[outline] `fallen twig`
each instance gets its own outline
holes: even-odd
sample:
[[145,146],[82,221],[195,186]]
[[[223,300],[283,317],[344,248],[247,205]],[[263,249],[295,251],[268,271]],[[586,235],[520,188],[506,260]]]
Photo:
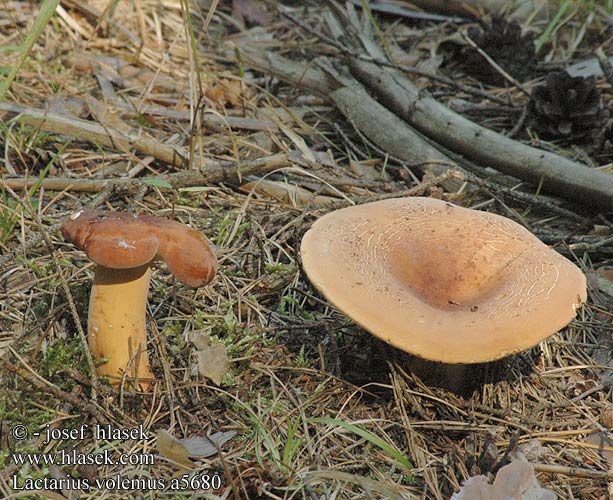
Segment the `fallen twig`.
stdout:
[[576,252],[590,252],[602,247],[613,245],[613,235],[612,237],[602,238],[598,238],[598,240],[593,242],[580,242],[569,245],[569,249]]
[[[414,86],[401,72],[377,63],[349,56],[348,63],[353,74],[368,88],[376,94],[384,105],[422,133],[453,151],[466,156],[477,162],[537,185],[541,184],[544,190],[584,204],[606,210],[613,206],[613,176],[552,153],[527,146],[477,124],[457,114]],[[380,48],[363,33],[351,28],[347,19],[340,21],[332,16],[327,16],[328,24],[335,37],[345,36],[349,29],[355,40],[359,41],[375,61],[386,61]],[[337,8],[336,15],[341,15]]]
[[277,76],[282,79],[305,87],[325,95],[334,102],[339,110],[368,138],[387,153],[411,163],[422,163],[424,159],[439,160],[424,164],[420,171],[427,171],[435,175],[439,175],[447,171],[452,160],[433,146],[417,132],[370,96],[359,82],[349,76],[341,75],[330,66],[322,65],[325,70],[306,64],[297,63],[276,54],[262,52],[251,48],[241,48],[241,60],[245,63]]
[[106,128],[97,123],[48,112],[34,108],[8,103],[0,103],[0,112],[6,112],[10,115],[15,115],[20,122],[48,132],[67,136],[78,140],[82,140],[112,148],[119,151],[126,152],[135,149],[145,154],[171,165],[182,167],[187,164],[187,153],[181,148],[165,144],[152,138],[126,134],[117,130]]
[[[98,192],[108,187],[119,187],[126,188],[145,185],[149,182],[165,181],[174,189],[186,187],[207,185],[222,182],[234,182],[244,176],[264,173],[281,167],[290,166],[293,162],[287,154],[276,154],[269,156],[247,161],[238,164],[234,161],[208,162],[208,167],[201,171],[183,171],[154,177],[134,178],[86,179],[78,179],[66,177],[48,177],[42,180],[40,186],[46,190],[55,191],[66,190],[84,192]],[[13,189],[27,189],[39,181],[35,177],[5,177],[0,180],[0,185],[7,186]]]
[[95,420],[101,424],[111,424],[110,420],[96,404],[86,400],[82,397],[78,397],[61,389],[57,386],[24,368],[16,366],[6,361],[3,365],[5,369],[17,375],[34,386],[41,390],[46,391],[52,394],[63,401],[67,402],[92,416]]
[[595,470],[557,465],[541,464],[532,464],[535,471],[562,474],[570,476],[590,478],[594,479],[613,480],[613,472],[595,471]]

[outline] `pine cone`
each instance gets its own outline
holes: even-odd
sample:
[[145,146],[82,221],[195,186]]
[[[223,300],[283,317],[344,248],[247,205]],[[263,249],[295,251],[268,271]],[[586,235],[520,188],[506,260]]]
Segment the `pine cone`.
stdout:
[[587,78],[581,77],[572,77],[565,71],[555,73],[551,73],[547,76],[545,85],[534,88],[532,92],[532,97],[528,105],[528,126],[545,138],[553,139],[557,138],[578,139],[589,137],[593,138],[604,126],[608,118],[609,112],[602,104],[599,91],[596,86],[596,78],[592,76]]
[[[533,37],[528,34],[522,37],[520,25],[515,21],[507,23],[503,18],[493,17],[491,26],[486,26],[484,31],[474,28],[469,29],[468,34],[470,38],[502,68],[509,74],[519,81],[523,81],[528,78],[534,73],[537,59],[534,48]],[[464,47],[459,54],[458,59],[465,72],[482,82],[493,85],[504,85],[505,80],[495,68],[473,47]]]

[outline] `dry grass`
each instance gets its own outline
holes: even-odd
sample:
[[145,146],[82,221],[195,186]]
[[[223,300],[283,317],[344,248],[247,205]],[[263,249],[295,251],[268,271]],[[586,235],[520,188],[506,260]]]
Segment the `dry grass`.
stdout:
[[[335,51],[277,14],[274,23],[242,32],[223,1],[215,12],[178,0],[127,2],[65,2],[35,44],[8,93],[7,102],[63,115],[78,129],[85,119],[127,139],[121,143],[69,132],[58,120],[47,126],[0,110],[1,175],[42,181],[25,191],[4,183],[0,187],[0,470],[0,495],[9,498],[189,498],[280,499],[448,498],[468,476],[494,471],[509,454],[521,450],[536,464],[539,480],[562,498],[605,499],[609,466],[590,437],[607,434],[600,417],[611,400],[612,297],[592,285],[587,306],[570,326],[529,352],[479,370],[459,394],[425,382],[412,373],[406,356],[379,342],[327,305],[312,289],[301,270],[298,252],[301,236],[331,200],[340,207],[351,199],[371,199],[410,189],[424,195],[443,196],[435,181],[420,187],[406,168],[371,150],[324,100],[228,61],[223,44],[243,37],[301,59]],[[154,213],[192,223],[216,244],[221,270],[212,285],[194,292],[173,281],[164,267],[154,273],[149,302],[150,357],[159,382],[152,394],[115,391],[92,380],[79,331],[85,324],[91,268],[82,254],[63,242],[57,227],[72,209],[85,206]],[[238,433],[218,455],[199,461],[194,474],[219,474],[222,487],[208,492],[114,491],[46,491],[37,496],[13,489],[13,479],[70,477],[83,479],[146,478],[168,481],[185,473],[156,452],[155,430],[167,429],[179,437],[233,430]],[[584,212],[565,218],[555,204],[520,205],[510,194],[513,181],[497,179],[510,188],[497,192],[482,184],[460,194],[443,194],[462,204],[498,212],[522,222],[588,272],[612,264],[611,246],[598,247],[590,233],[596,224],[611,231],[611,220]],[[16,465],[9,456],[12,452],[53,453],[76,446],[83,453],[155,453],[155,465],[49,467]],[[119,427],[146,426],[147,440],[54,441],[43,445],[43,435],[17,442],[10,434],[15,425],[24,423],[31,433],[47,427],[70,428],[107,422]],[[0,1],[0,70],[5,72],[19,57],[10,47],[19,44],[30,29],[37,7],[32,2]],[[188,332],[201,329],[226,346],[233,363],[219,387],[197,377]],[[473,103],[472,117],[500,130],[512,130],[516,113],[505,114],[491,105],[481,114],[479,97],[423,78],[420,82],[443,100],[462,98]],[[205,169],[220,165],[230,173],[213,183],[169,186],[159,179],[172,172]],[[449,29],[425,23],[410,54],[426,59],[432,41]],[[412,40],[400,26],[385,26],[384,35],[403,43]],[[611,160],[577,148],[567,152],[601,165]],[[577,33],[571,19],[558,35],[559,48]],[[250,178],[241,179],[241,166],[264,157]],[[520,91],[495,91],[515,103],[526,102]],[[76,180],[107,180],[89,190],[76,188]],[[248,190],[239,186],[263,177],[276,183],[251,184]],[[318,26],[318,10],[308,13],[311,26]],[[51,190],[43,182],[50,177],[61,178]],[[589,243],[575,254],[568,243]],[[603,94],[610,99],[610,85],[602,83]],[[366,175],[356,175],[358,159]],[[164,162],[169,150],[177,155]]]

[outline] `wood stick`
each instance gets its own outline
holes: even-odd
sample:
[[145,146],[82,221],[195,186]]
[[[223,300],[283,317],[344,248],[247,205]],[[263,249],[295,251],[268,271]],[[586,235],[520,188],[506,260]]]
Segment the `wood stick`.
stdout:
[[82,397],[78,397],[63,390],[45,379],[30,372],[24,368],[13,365],[9,362],[5,362],[4,367],[7,371],[12,372],[39,389],[45,391],[49,392],[61,400],[69,403],[85,412],[94,418],[98,422],[102,424],[111,424],[110,419],[103,413],[102,409],[92,402],[87,400]]
[[613,480],[613,472],[596,471],[594,470],[575,467],[570,467],[558,465],[542,464],[536,464],[532,463],[535,471],[551,473],[562,474],[570,476],[581,477],[596,479],[601,479],[610,481]]
[[464,155],[477,162],[536,185],[541,185],[544,190],[598,209],[609,210],[613,207],[613,176],[555,154],[528,146],[479,125],[454,112],[419,89],[398,70],[382,65],[376,61],[386,61],[384,54],[373,41],[345,20],[341,21],[327,15],[328,24],[335,37],[346,36],[349,30],[355,39],[359,38],[365,50],[375,62],[353,55],[347,56],[347,62],[353,75],[378,97],[381,103],[423,134],[454,152]]
[[406,79],[393,74],[375,64],[361,61],[351,61],[352,69],[361,81],[375,91],[385,105],[423,133],[457,153],[465,155],[477,162],[536,185],[542,184],[543,190],[599,209],[610,210],[613,206],[613,176],[552,153],[525,145],[476,124],[452,111],[417,89]]
[[[295,62],[273,53],[266,53],[250,48],[241,48],[241,57],[242,61],[263,71],[274,74],[282,79],[325,95],[334,102],[340,112],[374,143],[384,151],[407,162],[421,163],[425,160],[435,160],[439,162],[426,163],[420,171],[429,172],[436,176],[446,172],[453,161],[426,140],[412,128],[370,96],[359,82],[350,77],[344,77],[334,72],[331,66],[324,71],[319,67]],[[450,190],[456,190],[460,186],[456,180],[450,179],[445,187]],[[395,131],[392,135],[389,130]]]
[[[390,109],[420,132],[460,155],[464,155],[479,163],[538,185],[544,177],[543,189],[559,196],[605,210],[610,209],[613,204],[613,176],[588,167],[555,154],[530,147],[473,123],[419,92],[405,77],[394,70],[391,77],[377,64],[350,57],[351,65],[357,67],[356,74],[360,80],[364,72],[369,78],[362,78],[365,88],[374,88],[379,95],[388,96],[392,91],[382,93],[377,86],[383,85],[376,76],[383,77],[398,94],[390,96],[393,106],[389,105],[386,99],[381,99],[385,107],[370,97],[356,91],[354,86],[348,90],[330,74],[310,64],[294,62],[276,54],[262,52],[252,48],[241,48],[241,61],[250,66],[325,96],[333,101],[350,120],[362,121],[360,117],[369,117],[361,127],[376,118],[378,124],[372,134],[362,130],[366,136],[391,154],[411,162],[396,150],[390,150],[398,129],[394,126],[400,121],[395,117],[389,122],[382,120],[380,110],[384,108],[388,116],[393,116]],[[399,147],[410,150],[414,144],[403,139]],[[369,71],[359,72],[362,64]],[[348,96],[352,91],[357,95],[352,99]],[[422,156],[419,161],[425,161],[431,158]],[[385,142],[383,146],[378,142],[381,137]],[[364,99],[369,99],[376,104],[372,105]],[[429,106],[422,110],[425,101]],[[426,141],[427,148],[433,148]],[[414,129],[410,135],[416,135]]]
[[187,163],[187,152],[182,148],[167,145],[152,138],[127,134],[114,129],[106,128],[96,122],[67,117],[62,115],[20,105],[5,103],[0,103],[0,111],[8,112],[9,116],[14,114],[20,122],[48,132],[64,135],[78,140],[82,140],[101,145],[123,152],[127,152],[133,149],[171,165],[178,167],[184,167]]
[[[289,166],[294,163],[287,154],[282,153],[239,163],[233,161],[210,162],[208,167],[202,171],[185,171],[153,177],[135,178],[85,179],[79,179],[64,177],[48,177],[42,180],[41,186],[46,190],[55,191],[66,190],[84,192],[98,192],[109,187],[128,187],[146,185],[148,181],[165,181],[175,189],[194,186],[203,186],[221,182],[235,182],[245,176],[265,173],[283,167]],[[12,189],[28,189],[38,181],[36,177],[3,177],[0,181],[0,185],[7,186]]]

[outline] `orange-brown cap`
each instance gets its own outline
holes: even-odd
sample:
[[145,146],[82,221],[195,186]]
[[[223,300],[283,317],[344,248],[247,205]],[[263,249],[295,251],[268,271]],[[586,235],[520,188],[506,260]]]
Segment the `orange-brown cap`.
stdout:
[[545,245],[520,225],[502,216],[459,207],[443,201],[427,198],[402,198],[380,201],[338,210],[318,219],[302,239],[301,252],[304,269],[314,286],[341,311],[376,336],[403,350],[431,360],[449,363],[474,363],[494,360],[531,347],[568,324],[586,298],[586,281],[582,272],[572,263]]
[[62,227],[61,231],[64,238],[85,252],[89,259],[102,266],[115,269],[125,269],[137,267],[147,264],[157,257],[165,261],[171,271],[178,280],[191,287],[199,287],[209,282],[215,275],[217,268],[217,260],[210,247],[208,240],[198,231],[181,223],[154,216],[108,211],[81,210],[72,214]]

